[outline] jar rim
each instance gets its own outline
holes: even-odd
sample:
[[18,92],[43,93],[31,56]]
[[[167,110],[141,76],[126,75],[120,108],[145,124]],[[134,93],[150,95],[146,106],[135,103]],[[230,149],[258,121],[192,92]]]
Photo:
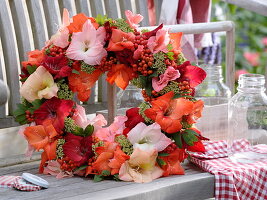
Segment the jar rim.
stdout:
[[254,74],[249,73],[245,74],[241,74],[239,77],[239,80],[243,79],[250,80],[248,79],[253,79],[257,78],[258,80],[258,78],[263,79],[265,79],[264,75],[258,74]]

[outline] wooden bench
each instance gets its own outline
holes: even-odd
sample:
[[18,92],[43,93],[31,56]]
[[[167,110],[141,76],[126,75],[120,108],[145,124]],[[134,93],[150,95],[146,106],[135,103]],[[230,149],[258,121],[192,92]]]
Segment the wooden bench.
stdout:
[[[30,172],[36,174],[39,161],[29,162],[30,161],[39,159],[39,155],[34,155],[34,159],[25,161],[23,155],[20,155],[26,147],[26,142],[23,143],[17,134],[18,128],[9,128],[17,125],[12,118],[12,113],[20,99],[19,90],[19,84],[20,62],[27,59],[26,52],[36,49],[41,49],[46,41],[57,30],[57,26],[61,23],[61,13],[64,7],[68,9],[72,15],[82,12],[89,16],[95,17],[99,14],[108,14],[108,16],[113,18],[124,17],[124,10],[129,9],[144,16],[144,20],[141,24],[142,27],[148,26],[148,14],[145,0],[141,0],[30,0],[0,0],[0,79],[2,79],[10,86],[10,99],[7,105],[0,107],[0,140],[0,144],[6,144],[0,148],[0,166],[7,166],[0,168],[0,175],[21,175],[22,172]],[[173,199],[177,198],[182,199],[204,199],[214,197],[214,176],[208,173],[202,171],[191,164],[185,162],[186,176],[173,176],[159,179],[147,184],[139,184],[123,182],[106,181],[99,183],[94,183],[90,180],[78,177],[56,180],[54,177],[41,175],[51,183],[50,189],[29,193],[23,193],[9,189],[0,189],[1,193],[1,199],[47,199],[48,197],[54,199],[88,199],[92,198],[103,199]],[[216,23],[170,26],[171,31],[181,31],[187,34],[194,34],[207,32],[226,31],[228,40],[226,44],[228,50],[226,62],[229,67],[227,74],[227,83],[233,89],[234,53],[234,25],[230,22],[220,22]],[[83,106],[87,109],[87,113],[94,112],[109,107],[110,113],[110,118],[113,118],[116,108],[115,101],[116,91],[115,87],[106,85],[104,79],[100,79],[93,90],[90,100]],[[156,8],[159,8],[162,0],[155,0]],[[158,17],[160,9],[156,9]],[[19,162],[23,164],[11,165]],[[107,101],[107,99],[113,99],[113,101]],[[154,27],[145,27],[151,29]]]

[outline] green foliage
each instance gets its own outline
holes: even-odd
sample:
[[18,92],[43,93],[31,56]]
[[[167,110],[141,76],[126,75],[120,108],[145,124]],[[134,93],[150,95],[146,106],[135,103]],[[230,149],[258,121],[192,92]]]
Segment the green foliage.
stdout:
[[96,18],[95,19],[97,23],[101,26],[103,26],[105,22],[109,21],[112,22],[112,19],[107,17],[107,15],[103,15],[105,16],[98,14]]
[[186,143],[187,144],[190,146],[193,146],[195,141],[196,143],[198,140],[198,138],[196,136],[197,133],[194,131],[190,129],[186,129],[182,134],[182,137],[183,139]]
[[81,63],[81,71],[83,71],[89,74],[92,74],[96,69],[94,66],[90,65],[89,65],[83,61]]
[[158,73],[159,74],[163,74],[166,70],[167,68],[165,62],[165,53],[160,51],[160,52],[157,53],[153,55],[154,59],[154,64],[153,62],[152,68],[156,69]]
[[68,85],[65,80],[66,79],[63,79],[59,81],[58,80],[57,85],[59,90],[58,90],[57,94],[59,99],[67,99],[72,100],[74,95],[74,93],[70,90]]
[[[262,39],[267,36],[267,17],[245,9],[217,0],[213,0],[213,13],[216,9],[221,8],[226,15],[225,18],[234,22],[235,24],[235,39],[236,43],[235,56],[235,64],[236,70],[240,69],[244,69],[251,73],[255,73],[264,74],[267,61],[267,57],[266,46],[263,44]],[[244,54],[246,52],[259,53],[259,63],[257,66],[253,66],[245,59]],[[212,21],[216,21],[221,20],[220,17],[222,16],[215,16],[214,14]],[[225,53],[225,39],[224,37],[222,46],[224,55]],[[225,62],[223,62],[223,66],[225,66]]]
[[125,154],[130,155],[133,153],[133,146],[127,138],[126,136],[122,135],[118,135],[117,137],[116,135],[115,142],[116,142],[120,144],[122,150]]
[[153,122],[153,120],[152,120],[146,116],[144,112],[145,112],[146,109],[150,108],[150,107],[149,103],[146,102],[142,102],[139,106],[139,113],[144,119],[147,124],[152,124]]
[[64,157],[63,146],[65,143],[65,139],[59,139],[57,140],[57,144],[56,153],[57,159],[62,159]]
[[116,26],[116,27],[124,32],[128,33],[129,32],[134,32],[134,31],[126,21],[127,20],[123,19],[119,18],[120,19],[117,19],[111,23],[111,26]]

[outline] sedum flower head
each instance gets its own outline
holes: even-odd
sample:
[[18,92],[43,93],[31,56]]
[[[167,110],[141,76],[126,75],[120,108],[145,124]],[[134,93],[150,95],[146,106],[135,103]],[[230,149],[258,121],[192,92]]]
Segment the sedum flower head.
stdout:
[[180,92],[178,83],[174,81],[170,81],[167,86],[162,89],[159,93],[161,95],[163,95],[171,91],[172,91],[176,94],[178,94]]
[[126,19],[124,19],[118,18],[120,19],[116,19],[114,23],[111,24],[111,26],[116,26],[116,27],[124,32],[128,33],[129,32],[133,32],[133,30],[130,26],[125,20]]
[[89,74],[91,74],[97,69],[92,65],[86,64],[86,63],[82,61],[81,66],[81,71],[83,71]]
[[161,52],[159,52],[155,54],[154,54],[153,58],[154,56],[154,65],[153,63],[152,68],[155,68],[156,69],[158,74],[162,74],[166,71],[167,67],[165,63],[165,53],[160,51]]
[[65,143],[65,139],[59,139],[57,140],[57,144],[56,153],[57,159],[62,159],[64,157],[63,146]]
[[184,56],[182,52],[181,51],[178,55],[178,57],[176,61],[177,65],[181,65],[182,64],[186,61],[188,60],[184,57]]
[[104,141],[100,141],[92,145],[92,150],[97,158],[97,155],[98,157],[96,150],[97,146],[98,147],[104,146]]
[[73,100],[71,99],[73,99],[73,95],[74,95],[72,91],[69,88],[68,84],[66,83],[64,82],[66,81],[59,81],[57,84],[57,85],[59,89],[57,94],[59,99]]
[[139,108],[139,114],[144,118],[145,122],[150,124],[154,123],[154,121],[147,117],[144,112],[146,109],[150,108],[150,105],[146,102],[142,102],[139,106],[140,110]]
[[133,146],[127,138],[127,137],[123,135],[120,135],[116,137],[115,140],[120,145],[122,150],[125,154],[130,155],[133,153]]
[[75,131],[78,126],[76,125],[74,120],[72,118],[68,117],[66,117],[64,123],[66,133],[67,132],[71,133]]

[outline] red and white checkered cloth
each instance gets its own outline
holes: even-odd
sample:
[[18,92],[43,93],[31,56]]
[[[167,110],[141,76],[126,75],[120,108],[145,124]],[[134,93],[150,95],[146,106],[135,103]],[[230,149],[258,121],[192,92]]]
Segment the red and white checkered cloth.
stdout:
[[0,189],[1,187],[8,188],[15,188],[19,190],[26,191],[36,191],[41,189],[41,187],[33,184],[31,184],[27,182],[20,176],[0,176]]
[[[215,198],[222,200],[267,200],[267,159],[263,159],[259,161],[252,163],[239,163],[231,161],[227,156],[227,143],[224,141],[219,141],[217,142],[204,142],[205,147],[207,151],[205,154],[201,153],[192,153],[191,161],[199,166],[204,170],[209,172],[215,175]],[[258,146],[248,148],[251,150],[258,153],[267,153],[267,145],[256,145]],[[236,149],[244,147],[243,145],[247,147],[248,143],[245,141],[241,141],[237,143]]]

